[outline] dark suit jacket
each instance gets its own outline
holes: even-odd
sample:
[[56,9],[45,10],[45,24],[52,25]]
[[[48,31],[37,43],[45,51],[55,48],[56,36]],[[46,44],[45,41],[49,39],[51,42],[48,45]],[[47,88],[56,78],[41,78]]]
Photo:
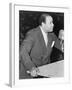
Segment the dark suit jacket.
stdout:
[[50,62],[50,56],[52,49],[52,47],[51,46],[53,41],[55,41],[55,47],[58,47],[56,48],[61,49],[59,42],[59,41],[55,35],[54,33],[49,33],[48,36],[48,43],[47,47],[46,47],[44,39],[42,33],[40,29],[40,27],[38,27],[28,32],[26,37],[23,42],[20,50],[20,61],[19,65],[20,63],[19,67],[20,65],[19,70],[19,76],[20,80],[22,78],[33,78],[25,72],[28,70],[31,70],[33,68],[31,67],[36,67],[41,66],[47,64],[51,63]]

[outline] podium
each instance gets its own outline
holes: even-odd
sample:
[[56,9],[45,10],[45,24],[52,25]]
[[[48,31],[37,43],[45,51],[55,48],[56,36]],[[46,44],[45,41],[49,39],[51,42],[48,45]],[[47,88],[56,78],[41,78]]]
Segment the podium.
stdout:
[[38,68],[40,72],[39,71],[38,75],[46,77],[63,77],[64,75],[64,60],[60,60],[62,61],[59,61],[49,64],[42,66],[38,67]]

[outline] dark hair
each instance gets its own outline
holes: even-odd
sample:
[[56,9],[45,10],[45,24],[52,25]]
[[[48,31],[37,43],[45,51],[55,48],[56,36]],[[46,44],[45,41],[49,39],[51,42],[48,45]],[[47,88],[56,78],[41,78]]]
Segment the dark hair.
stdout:
[[40,17],[39,21],[39,25],[41,25],[43,21],[45,24],[46,20],[47,15],[48,16],[52,16],[48,14],[42,14]]

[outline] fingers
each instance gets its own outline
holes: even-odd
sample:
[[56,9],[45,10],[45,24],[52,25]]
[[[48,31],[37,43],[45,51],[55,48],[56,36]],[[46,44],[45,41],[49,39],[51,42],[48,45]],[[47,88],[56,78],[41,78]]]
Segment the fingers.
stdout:
[[31,71],[27,71],[27,73],[34,77],[37,77],[39,72],[39,70],[40,69],[36,68],[33,67]]

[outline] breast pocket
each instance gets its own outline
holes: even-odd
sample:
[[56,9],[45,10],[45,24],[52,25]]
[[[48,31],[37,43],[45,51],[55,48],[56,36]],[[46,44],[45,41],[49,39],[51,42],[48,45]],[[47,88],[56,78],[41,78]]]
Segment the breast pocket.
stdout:
[[51,45],[51,49],[54,45],[55,43],[55,41],[52,41]]

